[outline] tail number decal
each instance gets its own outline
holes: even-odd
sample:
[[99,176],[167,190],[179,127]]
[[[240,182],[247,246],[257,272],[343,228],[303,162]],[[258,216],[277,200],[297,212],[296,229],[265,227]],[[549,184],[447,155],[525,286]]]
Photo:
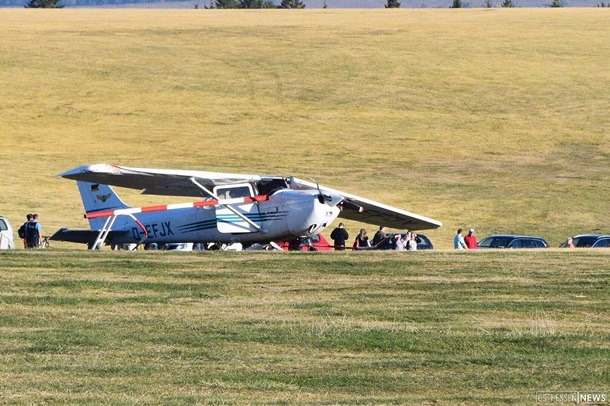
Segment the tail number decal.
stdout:
[[[168,220],[167,222],[155,223],[145,225],[149,238],[168,237],[166,236],[175,235],[171,228],[171,224]],[[143,231],[136,227],[132,227],[132,234],[135,239],[140,240],[144,235]]]

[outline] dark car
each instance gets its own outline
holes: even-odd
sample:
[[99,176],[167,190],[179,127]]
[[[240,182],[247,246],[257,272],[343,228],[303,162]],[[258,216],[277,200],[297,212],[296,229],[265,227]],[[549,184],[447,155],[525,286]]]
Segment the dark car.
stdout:
[[507,248],[511,249],[532,248],[548,248],[549,246],[546,240],[540,237],[515,235],[491,235],[483,239],[478,243],[477,248],[482,249],[490,249],[498,248],[496,249]]
[[[376,246],[371,247],[371,249],[385,250],[390,249],[394,249],[394,236],[397,234],[401,234],[401,238],[404,239],[407,233],[405,232],[394,232],[392,233],[388,233],[385,239],[384,239]],[[434,248],[432,243],[430,239],[425,235],[416,233],[417,250],[431,250]]]
[[[417,234],[416,238],[415,239],[417,243],[417,249],[420,250],[430,250],[434,248],[432,243],[430,239],[425,235],[421,234]],[[403,237],[404,239],[404,234]]]
[[[606,248],[610,247],[610,235],[605,235],[589,234],[587,235],[578,235],[572,238],[572,242],[575,248]],[[560,245],[561,248],[565,248],[569,245],[567,241]]]

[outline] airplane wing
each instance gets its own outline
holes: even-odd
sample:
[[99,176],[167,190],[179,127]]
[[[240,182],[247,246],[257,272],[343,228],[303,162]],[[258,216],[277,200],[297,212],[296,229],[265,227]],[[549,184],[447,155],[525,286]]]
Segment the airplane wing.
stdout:
[[204,196],[203,191],[190,180],[194,179],[200,184],[210,189],[219,185],[256,182],[263,180],[287,180],[290,188],[295,189],[319,190],[324,194],[340,195],[343,199],[340,217],[379,226],[384,225],[390,228],[414,230],[432,229],[442,226],[441,222],[378,202],[299,179],[276,176],[266,176],[186,170],[175,170],[135,168],[106,164],[96,164],[79,167],[58,175],[68,179],[143,190],[142,194],[200,197]]
[[411,230],[421,230],[438,228],[442,226],[441,222],[375,201],[330,188],[310,182],[295,178],[291,178],[291,187],[297,189],[318,189],[324,194],[337,194],[343,197],[342,205],[343,209],[339,215],[342,218],[380,226],[385,226],[389,228]]
[[190,180],[193,179],[207,188],[212,188],[219,185],[254,182],[263,179],[283,179],[279,177],[264,177],[257,175],[249,175],[200,171],[135,168],[106,164],[96,164],[79,167],[63,173],[58,176],[74,180],[142,190],[142,194],[201,197],[205,194]]

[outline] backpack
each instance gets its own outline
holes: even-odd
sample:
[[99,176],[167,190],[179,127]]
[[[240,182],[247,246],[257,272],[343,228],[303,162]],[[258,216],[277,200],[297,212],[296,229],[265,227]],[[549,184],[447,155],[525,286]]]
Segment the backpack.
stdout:
[[21,226],[18,230],[18,234],[19,238],[24,239],[25,237],[25,225],[28,223],[25,223],[21,225]]
[[25,236],[28,243],[37,243],[38,241],[38,233],[37,224],[39,224],[35,221],[30,221],[25,224]]

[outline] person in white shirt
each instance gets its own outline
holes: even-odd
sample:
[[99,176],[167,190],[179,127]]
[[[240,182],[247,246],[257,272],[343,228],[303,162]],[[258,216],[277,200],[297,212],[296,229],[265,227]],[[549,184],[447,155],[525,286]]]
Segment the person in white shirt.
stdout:
[[417,234],[415,233],[411,233],[410,238],[407,242],[407,249],[411,251],[416,251],[417,249],[417,239],[416,241]]

